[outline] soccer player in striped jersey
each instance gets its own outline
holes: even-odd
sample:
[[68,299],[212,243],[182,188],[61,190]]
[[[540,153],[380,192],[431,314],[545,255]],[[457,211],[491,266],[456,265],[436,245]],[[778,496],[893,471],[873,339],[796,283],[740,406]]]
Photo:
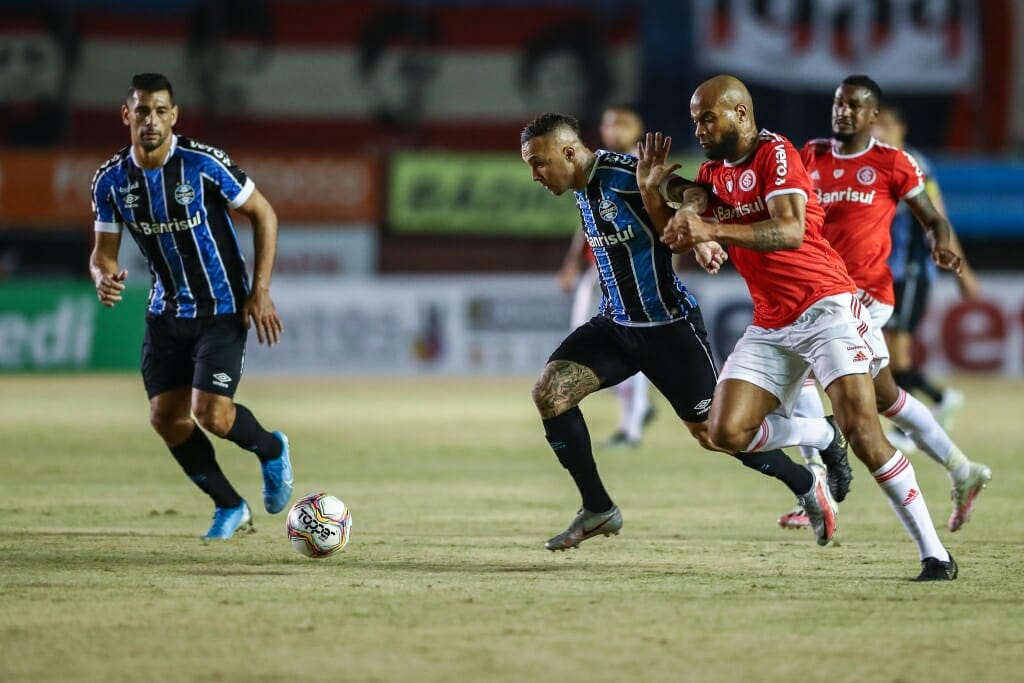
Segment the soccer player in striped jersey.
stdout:
[[[840,256],[823,237],[824,214],[810,177],[793,145],[783,136],[756,127],[752,97],[744,84],[735,77],[721,74],[700,84],[689,101],[696,137],[709,160],[702,165],[695,180],[710,187],[714,196],[707,218],[682,210],[669,217],[661,238],[676,251],[687,251],[702,244],[727,245],[730,257],[747,284],[754,302],[754,319],[726,361],[711,409],[709,431],[713,442],[723,447],[750,450],[816,444],[819,449],[832,434],[819,428],[820,418],[789,418],[809,372],[813,372],[830,397],[836,420],[859,459],[866,465],[917,548],[921,564],[920,581],[956,579],[959,568],[938,537],[911,463],[884,438],[876,409],[872,376],[882,365],[872,354],[869,315],[857,297],[857,287]],[[649,191],[657,176],[643,183],[645,204],[658,221],[665,220],[658,195]],[[940,265],[956,269],[960,258],[940,245],[935,252]],[[815,518],[821,510],[807,511],[819,542],[826,541]]]
[[[671,251],[658,240],[660,233],[645,210],[637,180],[638,158],[604,150],[590,151],[580,140],[578,122],[571,116],[548,113],[535,118],[521,132],[521,153],[535,180],[557,197],[572,189],[581,218],[583,231],[596,259],[603,295],[600,312],[571,333],[551,356],[533,390],[533,399],[542,419],[546,437],[560,463],[569,471],[582,497],[582,506],[566,529],[544,544],[551,551],[575,547],[590,537],[619,533],[623,517],[603,485],[593,456],[588,428],[577,404],[588,395],[642,371],[667,400],[696,439],[703,447],[717,451],[709,439],[706,425],[717,376],[698,304],[673,272]],[[802,501],[831,500],[823,474],[793,462],[780,450],[763,449],[758,454],[734,453],[744,465],[780,480]],[[692,193],[680,185],[675,199],[685,204],[706,202],[707,192],[692,185]],[[704,260],[712,270],[721,264],[722,251],[709,248]],[[832,430],[823,418],[823,429]]]
[[[587,242],[583,231],[576,231],[557,278],[564,292],[574,291],[570,329],[574,329],[587,322],[593,315],[601,296],[600,280],[595,257]],[[639,445],[645,428],[656,414],[649,397],[650,382],[641,371],[613,387],[619,402],[619,420],[617,429],[605,445],[609,447],[635,447]],[[630,107],[618,105],[607,107],[603,112],[600,127],[601,142],[605,149],[615,153],[635,155],[643,132],[643,122],[638,112]]]
[[[147,73],[134,75],[127,99],[121,108],[122,123],[130,129],[131,143],[99,168],[92,182],[95,243],[90,259],[90,269],[100,302],[109,308],[121,301],[127,274],[117,263],[123,233],[126,229],[148,261],[151,284],[140,368],[150,403],[150,421],[188,477],[215,502],[213,522],[204,538],[229,538],[238,528],[251,523],[251,510],[220,469],[204,429],[256,454],[260,462],[264,484],[264,507],[273,514],[282,510],[291,496],[293,475],[286,435],[265,430],[248,408],[232,401],[242,372],[247,331],[254,325],[260,343],[275,344],[284,328],[268,293],[276,247],[277,219],[271,205],[223,151],[173,133],[179,115],[170,81],[162,74]],[[229,209],[247,216],[253,225],[255,253],[254,277],[251,286]]]

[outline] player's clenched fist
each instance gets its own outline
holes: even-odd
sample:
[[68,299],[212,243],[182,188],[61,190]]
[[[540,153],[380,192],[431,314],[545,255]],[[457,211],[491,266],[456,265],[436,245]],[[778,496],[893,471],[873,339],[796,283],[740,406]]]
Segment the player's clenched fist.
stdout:
[[112,307],[118,302],[122,300],[122,293],[125,288],[124,282],[127,277],[127,271],[123,270],[116,274],[104,273],[96,283],[96,287],[99,300],[104,306]]
[[713,224],[706,221],[694,213],[687,211],[678,211],[669,221],[660,240],[675,253],[684,253],[694,248],[697,244],[714,240],[713,229]]

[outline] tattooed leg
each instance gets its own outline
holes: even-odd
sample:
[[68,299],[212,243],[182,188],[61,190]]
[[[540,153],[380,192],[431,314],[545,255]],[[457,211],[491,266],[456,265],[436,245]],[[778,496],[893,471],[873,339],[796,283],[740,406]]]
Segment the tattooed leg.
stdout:
[[542,419],[548,419],[564,413],[578,405],[582,399],[600,388],[600,381],[590,368],[570,361],[559,360],[550,362],[546,365],[533,389],[533,399]]

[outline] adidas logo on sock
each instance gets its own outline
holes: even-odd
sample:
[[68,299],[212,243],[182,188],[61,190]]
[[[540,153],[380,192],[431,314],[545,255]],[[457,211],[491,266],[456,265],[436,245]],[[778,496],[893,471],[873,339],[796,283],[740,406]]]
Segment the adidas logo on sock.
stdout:
[[911,488],[906,496],[903,501],[902,505],[905,507],[907,506],[917,498],[919,494],[918,490]]

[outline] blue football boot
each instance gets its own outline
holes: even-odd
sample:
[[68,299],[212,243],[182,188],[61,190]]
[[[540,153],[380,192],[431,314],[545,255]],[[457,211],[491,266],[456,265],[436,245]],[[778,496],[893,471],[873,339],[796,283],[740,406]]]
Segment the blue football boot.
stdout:
[[212,525],[208,531],[202,538],[206,539],[228,539],[241,527],[252,524],[251,510],[246,501],[242,500],[241,504],[233,508],[215,508]]
[[280,432],[272,432],[282,443],[282,453],[279,458],[261,463],[261,467],[264,483],[263,493],[265,509],[271,514],[280,512],[289,502],[293,489],[293,472],[290,460],[288,436]]

